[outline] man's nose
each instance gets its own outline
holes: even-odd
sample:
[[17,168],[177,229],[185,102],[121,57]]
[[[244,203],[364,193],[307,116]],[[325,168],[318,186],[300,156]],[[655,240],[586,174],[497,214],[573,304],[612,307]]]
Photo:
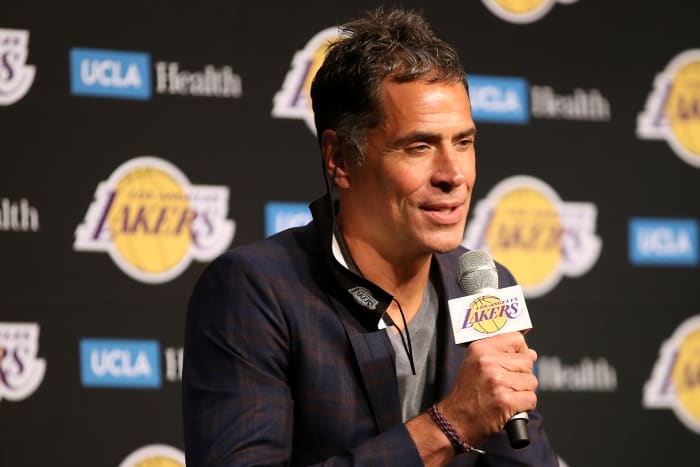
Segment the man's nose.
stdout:
[[434,186],[438,186],[442,191],[447,192],[464,183],[466,179],[460,161],[460,156],[458,152],[452,148],[450,148],[439,151],[436,158],[432,182]]

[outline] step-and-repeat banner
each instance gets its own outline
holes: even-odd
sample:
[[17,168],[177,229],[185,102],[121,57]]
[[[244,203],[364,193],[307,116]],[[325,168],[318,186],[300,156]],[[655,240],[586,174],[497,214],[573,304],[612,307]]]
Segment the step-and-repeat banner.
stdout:
[[[372,1],[260,2],[242,1],[77,3],[12,2],[1,9],[0,28],[0,466],[184,465],[180,393],[185,308],[194,283],[206,264],[224,251],[310,220],[307,204],[324,191],[308,95],[309,83],[322,58],[323,43],[339,34],[335,26],[378,4]],[[421,9],[439,33],[458,48],[467,72],[474,117],[480,131],[477,152],[478,180],[464,240],[466,246],[485,249],[510,268],[524,288],[534,325],[529,341],[538,351],[539,407],[562,465],[573,467],[697,465],[700,439],[700,333],[698,229],[700,215],[700,43],[694,2],[612,2],[601,0],[466,0],[449,2],[405,1],[403,6]]]

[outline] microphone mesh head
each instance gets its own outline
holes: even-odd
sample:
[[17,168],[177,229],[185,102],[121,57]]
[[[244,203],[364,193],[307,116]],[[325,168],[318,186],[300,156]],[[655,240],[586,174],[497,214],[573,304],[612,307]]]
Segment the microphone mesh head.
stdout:
[[498,289],[498,275],[494,262],[488,253],[482,250],[473,250],[464,253],[458,259],[458,282],[461,289],[465,295],[469,295],[477,293],[486,289]]

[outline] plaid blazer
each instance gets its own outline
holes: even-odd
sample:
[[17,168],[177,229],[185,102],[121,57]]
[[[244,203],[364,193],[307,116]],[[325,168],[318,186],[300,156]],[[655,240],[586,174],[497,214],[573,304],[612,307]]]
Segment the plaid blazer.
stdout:
[[[377,330],[377,321],[392,299],[385,291],[337,264],[331,255],[331,219],[328,198],[313,203],[314,220],[309,226],[288,230],[252,245],[237,248],[216,259],[201,276],[193,292],[187,315],[183,375],[183,410],[187,467],[208,466],[302,465],[306,464],[396,466],[423,465],[401,418],[393,349],[385,330]],[[486,456],[462,455],[454,459],[453,465],[476,466],[557,466],[557,459],[544,432],[538,412],[529,413],[530,447],[512,450],[504,434],[496,435],[483,445]],[[443,329],[442,336],[451,336],[446,300],[463,295],[456,284],[456,259],[463,249],[434,256],[431,277],[440,297],[439,324]],[[445,395],[464,356],[466,348],[454,344],[451,338],[444,338],[438,343],[437,400]],[[499,285],[506,286],[514,284],[511,274],[499,265]],[[347,291],[363,289],[362,301]]]

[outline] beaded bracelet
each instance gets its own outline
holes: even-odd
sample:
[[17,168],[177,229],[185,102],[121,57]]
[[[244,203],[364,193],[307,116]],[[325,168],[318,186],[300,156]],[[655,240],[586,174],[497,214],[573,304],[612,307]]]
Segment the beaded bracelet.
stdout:
[[437,404],[433,404],[428,410],[428,412],[434,422],[446,436],[458,453],[470,453],[487,454],[483,450],[475,448],[466,442],[460,439],[459,435],[453,425],[448,422],[440,412],[437,407]]

